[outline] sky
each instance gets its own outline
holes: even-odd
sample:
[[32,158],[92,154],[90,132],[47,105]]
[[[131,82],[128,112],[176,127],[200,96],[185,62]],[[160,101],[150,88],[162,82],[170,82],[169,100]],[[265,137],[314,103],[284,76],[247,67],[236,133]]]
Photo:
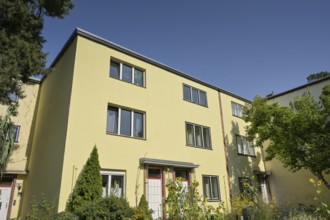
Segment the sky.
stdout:
[[279,93],[307,83],[306,78],[309,74],[324,71],[330,71],[330,0],[193,0],[73,0],[75,7],[64,19],[45,18],[43,34],[47,41],[44,45],[43,51],[48,53],[48,66],[52,62],[76,27],[78,27],[157,61],[201,80],[248,99],[253,99],[256,95],[265,96],[272,92]]

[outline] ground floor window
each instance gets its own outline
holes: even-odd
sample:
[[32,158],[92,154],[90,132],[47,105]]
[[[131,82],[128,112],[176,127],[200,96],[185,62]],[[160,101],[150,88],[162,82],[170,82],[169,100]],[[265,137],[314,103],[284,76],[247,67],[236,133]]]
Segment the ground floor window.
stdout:
[[203,175],[203,188],[204,198],[206,198],[210,201],[220,201],[219,179],[218,176]]
[[102,181],[102,187],[103,191],[102,192],[102,196],[104,197],[108,196],[112,194],[117,196],[119,197],[123,197],[125,194],[125,190],[124,192],[125,186],[125,172],[113,171],[101,171]]

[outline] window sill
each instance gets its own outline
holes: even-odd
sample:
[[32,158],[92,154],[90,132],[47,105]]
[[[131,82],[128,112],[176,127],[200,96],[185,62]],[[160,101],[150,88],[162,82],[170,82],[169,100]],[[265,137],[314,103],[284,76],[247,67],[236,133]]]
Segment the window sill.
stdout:
[[118,81],[119,81],[132,85],[136,86],[140,88],[145,88],[146,90],[146,86],[145,85],[141,86],[130,82],[125,81],[121,79],[116,78],[109,75],[109,78],[114,79]]
[[208,105],[204,105],[197,103],[191,101],[186,99],[183,99],[183,100],[193,104],[207,108],[208,108]]
[[197,146],[189,145],[185,145],[188,147],[200,149],[207,150],[214,150],[211,148],[206,148]]
[[145,142],[146,138],[142,138],[138,137],[130,136],[119,134],[112,133],[110,132],[106,132],[107,135],[111,135],[121,137],[129,138],[137,140],[144,140]]
[[257,156],[256,155],[252,155],[246,154],[238,153],[239,156],[247,156],[256,158]]

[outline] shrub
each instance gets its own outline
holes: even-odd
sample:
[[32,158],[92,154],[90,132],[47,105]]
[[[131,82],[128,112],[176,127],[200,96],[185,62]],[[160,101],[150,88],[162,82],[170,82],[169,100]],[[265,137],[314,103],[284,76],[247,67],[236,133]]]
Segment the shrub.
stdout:
[[78,216],[70,212],[64,212],[66,211],[62,212],[56,214],[52,216],[51,220],[79,220]]
[[144,194],[143,194],[140,199],[138,206],[134,211],[134,214],[132,218],[130,219],[135,220],[152,220],[152,210],[149,209],[148,204],[148,203]]
[[96,202],[96,206],[91,208],[92,209],[88,209],[90,212],[94,208],[95,213],[91,213],[97,218],[91,218],[94,219],[98,219],[117,220],[121,220],[132,217],[134,213],[134,212],[132,208],[129,205],[128,201],[124,198],[118,197],[114,195],[110,195],[109,197],[104,198],[97,203]]
[[177,178],[175,182],[169,182],[166,186],[168,190],[168,195],[165,201],[166,207],[166,211],[169,218],[173,220],[182,219],[215,219],[225,219],[226,215],[225,212],[224,203],[220,202],[216,208],[208,204],[206,199],[199,195],[197,188],[199,184],[198,182],[194,181],[187,189],[183,186],[181,178]]
[[100,167],[98,157],[98,153],[95,145],[84,167],[79,176],[73,191],[71,200],[67,203],[66,211],[72,212],[78,215],[78,216],[83,215],[83,212],[102,198],[102,179],[100,173]]
[[55,212],[56,214],[56,206],[55,202],[50,202],[46,199],[44,195],[41,195],[40,201],[35,198],[33,198],[29,209],[27,214],[26,219],[31,220],[48,220],[52,217]]

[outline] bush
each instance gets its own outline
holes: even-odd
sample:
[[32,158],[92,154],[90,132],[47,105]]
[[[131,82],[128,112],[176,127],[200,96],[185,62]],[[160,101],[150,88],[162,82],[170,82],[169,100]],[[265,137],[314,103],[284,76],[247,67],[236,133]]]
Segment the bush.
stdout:
[[100,168],[97,149],[95,145],[84,167],[79,176],[75,186],[72,193],[72,199],[67,203],[66,211],[72,212],[79,216],[83,215],[83,212],[102,198],[102,179],[100,173]]
[[79,220],[78,216],[70,212],[64,212],[66,211],[62,212],[56,214],[52,216],[51,220]]
[[93,220],[101,219],[112,220],[121,220],[129,218],[133,216],[134,212],[125,198],[120,198],[114,195],[110,195],[110,196],[102,199],[97,202],[92,203],[82,211],[80,215],[80,219]]
[[55,212],[56,214],[56,206],[55,202],[50,202],[46,199],[44,195],[41,195],[40,201],[35,198],[31,201],[31,204],[29,209],[27,213],[26,219],[31,220],[48,220],[52,217]]
[[152,220],[152,210],[149,209],[148,204],[148,203],[144,194],[143,194],[140,199],[138,206],[134,211],[134,214],[132,218],[130,219],[135,220]]

